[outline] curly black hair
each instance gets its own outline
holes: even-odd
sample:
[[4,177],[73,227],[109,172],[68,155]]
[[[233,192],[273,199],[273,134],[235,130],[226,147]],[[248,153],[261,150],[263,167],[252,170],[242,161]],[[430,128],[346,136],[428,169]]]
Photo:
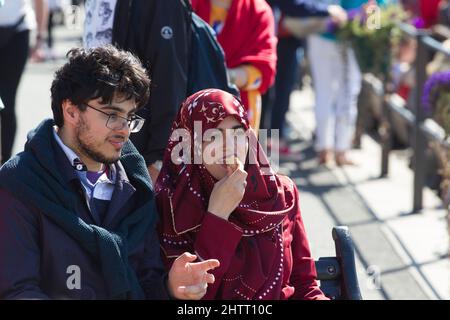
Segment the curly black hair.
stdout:
[[62,105],[65,100],[69,100],[81,110],[84,111],[87,107],[83,103],[93,99],[101,98],[100,103],[105,104],[111,103],[115,96],[119,96],[125,100],[135,99],[137,108],[144,107],[149,98],[150,92],[150,79],[145,69],[138,58],[131,53],[126,51],[120,50],[111,45],[91,49],[75,48],[70,50],[67,54],[69,61],[56,72],[51,88],[52,110],[55,123],[58,127],[62,127],[64,124]]

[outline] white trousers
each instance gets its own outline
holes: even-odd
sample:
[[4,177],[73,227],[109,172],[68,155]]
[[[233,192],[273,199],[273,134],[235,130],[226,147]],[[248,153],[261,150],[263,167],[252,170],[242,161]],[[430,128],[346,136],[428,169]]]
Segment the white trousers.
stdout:
[[[310,62],[314,86],[315,96],[316,138],[316,150],[321,151],[326,149],[338,151],[350,150],[354,133],[357,113],[357,101],[361,86],[362,76],[353,51],[351,48],[346,49],[338,42],[329,40],[319,36],[315,35],[308,38],[308,57]],[[346,58],[347,63],[344,62]]]

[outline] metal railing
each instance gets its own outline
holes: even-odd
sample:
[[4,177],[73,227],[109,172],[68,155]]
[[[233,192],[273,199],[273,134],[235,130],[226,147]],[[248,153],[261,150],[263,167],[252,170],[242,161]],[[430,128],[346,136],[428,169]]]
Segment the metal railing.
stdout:
[[445,134],[440,126],[431,119],[427,119],[422,102],[422,98],[424,85],[427,79],[426,66],[432,53],[437,52],[445,53],[450,58],[450,51],[443,47],[441,43],[430,36],[428,31],[418,30],[413,26],[401,23],[400,28],[405,35],[416,38],[417,44],[417,52],[415,64],[415,87],[413,91],[414,96],[412,109],[406,108],[404,100],[397,95],[380,90],[376,85],[372,87],[378,95],[383,98],[383,117],[380,129],[382,145],[381,166],[381,176],[387,176],[389,171],[389,155],[392,148],[391,141],[391,134],[392,114],[398,115],[409,125],[412,130],[412,138],[413,159],[412,164],[414,172],[412,212],[419,212],[423,207],[423,190],[425,185],[426,165],[426,158],[427,140],[436,142],[445,148],[450,148],[450,143],[445,140]]

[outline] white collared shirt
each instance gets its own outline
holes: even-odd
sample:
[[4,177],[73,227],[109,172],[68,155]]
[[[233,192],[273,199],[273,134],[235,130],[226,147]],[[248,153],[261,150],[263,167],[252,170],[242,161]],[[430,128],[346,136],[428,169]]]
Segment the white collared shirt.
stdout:
[[[92,198],[110,201],[112,197],[113,192],[116,178],[116,173],[115,169],[110,166],[109,170],[110,176],[105,172],[99,177],[95,184],[93,184],[87,179],[86,172],[88,171],[73,168],[76,172],[85,191],[86,198],[88,205]],[[74,163],[81,162],[79,158],[75,152],[71,149],[65,145],[58,135],[54,128],[53,132],[55,139],[66,155],[71,165],[74,166]]]

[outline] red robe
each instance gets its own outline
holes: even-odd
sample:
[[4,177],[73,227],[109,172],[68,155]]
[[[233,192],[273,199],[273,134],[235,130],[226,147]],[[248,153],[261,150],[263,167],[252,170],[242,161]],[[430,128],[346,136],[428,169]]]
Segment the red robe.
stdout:
[[[277,40],[275,34],[274,17],[271,9],[265,0],[233,0],[228,12],[226,20],[222,30],[217,38],[225,53],[226,62],[227,68],[234,68],[244,64],[250,64],[257,68],[262,74],[262,83],[258,90],[262,95],[273,83],[275,78],[276,68],[276,46]],[[195,12],[204,20],[209,22],[210,18],[211,3],[210,0],[192,0],[192,5]],[[248,108],[248,100],[246,91],[241,91],[241,99],[245,107]]]
[[[293,210],[283,221],[283,241],[284,254],[282,259],[281,286],[279,295],[269,292],[269,299],[321,300],[327,299],[321,291],[316,281],[317,275],[314,260],[311,255],[307,238],[299,207],[298,196],[298,190],[289,178],[280,176],[280,180],[285,184],[285,188],[291,188],[291,192],[297,196]],[[244,263],[251,259],[245,257],[239,244],[244,245],[243,238],[243,232],[230,223],[210,213],[207,213],[197,234],[194,246],[190,248],[191,252],[195,252],[204,259],[214,258],[220,260],[221,266],[212,272],[215,276],[216,282],[208,288],[208,292],[203,299],[219,299],[223,300],[234,299],[258,299],[258,297],[250,297],[241,292],[237,294],[226,288],[235,288],[235,284],[224,285],[224,273],[234,273],[238,274],[242,272],[240,268],[245,269]],[[256,268],[250,269],[255,273],[253,278],[264,277],[264,266],[261,266],[261,271]],[[254,262],[260,260],[255,258]]]

